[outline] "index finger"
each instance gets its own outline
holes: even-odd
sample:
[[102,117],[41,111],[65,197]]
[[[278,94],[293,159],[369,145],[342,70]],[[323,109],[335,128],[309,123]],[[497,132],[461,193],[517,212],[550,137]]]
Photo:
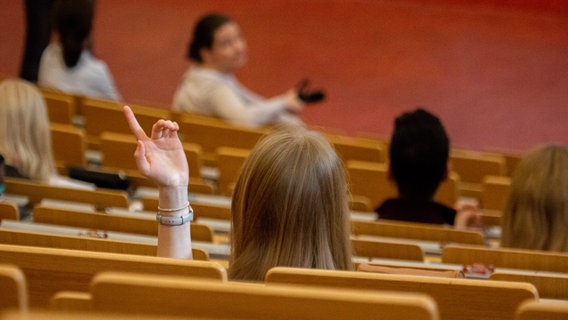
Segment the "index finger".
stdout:
[[125,105],[123,108],[124,113],[129,126],[131,130],[138,140],[147,140],[149,139],[143,129],[139,124],[133,112],[130,107]]

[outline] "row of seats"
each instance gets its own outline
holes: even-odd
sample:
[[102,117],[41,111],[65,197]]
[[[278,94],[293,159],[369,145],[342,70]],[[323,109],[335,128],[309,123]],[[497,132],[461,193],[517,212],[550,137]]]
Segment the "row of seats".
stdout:
[[[353,317],[399,319],[404,316],[410,319],[514,319],[519,316],[519,309],[526,301],[556,316],[567,316],[566,301],[553,302],[540,300],[539,291],[530,283],[491,280],[449,279],[418,276],[276,267],[268,271],[264,285],[260,284],[227,282],[226,270],[217,263],[170,259],[155,257],[140,258],[128,255],[101,253],[80,254],[80,251],[55,249],[38,250],[28,247],[0,245],[3,260],[19,266],[1,274],[13,280],[0,280],[13,285],[2,286],[10,296],[2,300],[2,307],[26,308],[27,305],[49,307],[53,310],[151,314],[163,316],[191,316],[209,318],[224,318],[229,316],[239,318],[324,318],[341,319]],[[332,287],[340,290],[328,290]]]
[[[191,167],[190,173],[198,182],[201,175],[200,166],[223,166],[225,159],[233,159],[234,167],[238,167],[238,159],[246,157],[246,153],[266,131],[266,129],[247,129],[229,125],[218,119],[198,115],[180,114],[173,113],[163,108],[133,105],[133,109],[137,115],[142,127],[148,131],[156,120],[166,118],[177,120],[181,127],[182,138],[186,141],[188,157]],[[88,149],[102,150],[105,167],[134,169],[135,165],[130,153],[134,150],[133,140],[122,114],[121,104],[115,102],[86,98],[82,98],[56,93],[43,89],[48,103],[52,121],[70,124],[70,116],[60,117],[61,109],[65,109],[64,114],[80,114],[83,118],[84,140]],[[511,172],[520,158],[519,155],[503,153],[483,153],[457,149],[452,149],[450,166],[454,172],[439,193],[438,200],[453,205],[458,196],[473,197],[479,199],[484,209],[502,210],[505,197],[508,191],[507,184]],[[388,146],[388,140],[354,137],[328,133],[328,137],[352,171],[363,171],[361,175],[365,177],[368,171],[379,179],[351,179],[355,195],[367,196],[371,209],[386,196],[391,195],[397,191],[388,182],[385,163]],[[218,189],[221,194],[230,194],[235,172],[224,173]],[[496,182],[502,192],[497,195],[494,191]],[[71,155],[68,161],[76,161]],[[383,192],[375,192],[378,187]],[[190,136],[183,135],[190,132]],[[63,150],[69,152],[70,148]]]

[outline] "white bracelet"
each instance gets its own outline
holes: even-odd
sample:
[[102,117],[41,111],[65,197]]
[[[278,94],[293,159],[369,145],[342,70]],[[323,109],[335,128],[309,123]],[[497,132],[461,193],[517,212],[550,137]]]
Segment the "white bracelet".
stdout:
[[[180,208],[174,209],[163,209],[158,207],[158,212],[156,216],[156,221],[163,225],[176,226],[182,225],[188,222],[193,221],[194,217],[194,212],[188,201],[188,204],[185,206]],[[180,211],[185,209],[189,207],[189,211],[186,215],[171,217],[173,216],[164,216],[159,213],[161,212],[173,212]]]
[[[179,208],[171,209],[166,209],[160,208],[158,205],[158,211],[165,212],[175,212],[183,210],[191,206],[189,202],[184,206]],[[190,210],[191,211],[192,211],[191,207]]]

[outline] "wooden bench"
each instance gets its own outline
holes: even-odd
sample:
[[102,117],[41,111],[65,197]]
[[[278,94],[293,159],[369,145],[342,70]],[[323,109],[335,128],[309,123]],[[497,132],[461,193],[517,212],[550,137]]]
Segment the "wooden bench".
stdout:
[[373,222],[359,221],[351,221],[351,233],[354,235],[368,235],[386,237],[412,239],[441,242],[442,244],[449,243],[460,243],[482,245],[484,244],[483,234],[477,231],[463,230],[459,230],[438,225],[387,220],[378,220]]
[[459,245],[453,244],[444,247],[442,255],[442,262],[447,263],[466,265],[470,265],[476,263],[482,263],[487,266],[492,265],[498,270],[500,268],[506,268],[557,272],[566,273],[568,264],[568,253],[551,252],[535,250],[531,250],[504,248],[490,248],[478,246]]
[[20,216],[19,209],[16,203],[8,201],[0,201],[0,222],[4,219],[15,220],[19,220]]
[[[491,280],[505,281],[526,282],[533,284],[537,288],[540,298],[568,300],[568,273],[559,274],[552,274],[533,272],[522,272],[498,271],[490,275]],[[568,272],[568,268],[564,270]]]
[[436,305],[431,298],[421,294],[400,294],[392,292],[376,292],[361,290],[351,290],[333,291],[326,289],[279,285],[266,286],[262,284],[238,282],[218,282],[186,278],[112,272],[105,272],[94,277],[91,289],[93,309],[102,312],[148,314],[171,316],[189,316],[198,318],[265,319],[310,319],[314,320],[353,319],[415,319],[438,319]]
[[22,270],[25,275],[29,292],[29,302],[31,307],[47,307],[50,299],[56,292],[64,290],[81,291],[88,291],[90,281],[95,274],[104,271],[125,271],[210,278],[221,280],[227,280],[226,270],[216,262],[166,258],[158,257],[79,250],[0,244],[0,263],[16,265]]
[[352,239],[351,241],[353,248],[353,255],[359,257],[367,257],[370,261],[373,258],[394,259],[401,260],[424,261],[424,254],[420,246],[416,244],[405,243],[386,241],[366,240]]
[[80,166],[82,167],[87,165],[86,156],[86,140],[84,131],[71,125],[51,123],[50,125],[53,153],[56,164],[59,169],[63,169],[68,165]]
[[[89,212],[70,209],[58,208],[41,205],[34,207],[33,213],[34,217],[34,222],[99,230],[110,231],[157,236],[158,232],[158,225],[153,215],[141,213],[134,213],[130,215],[112,214],[100,212]],[[193,241],[213,242],[213,231],[208,226],[194,222],[190,223],[191,233],[191,237]]]
[[516,313],[515,320],[568,320],[568,303],[564,301],[557,301],[553,302],[549,301],[545,302],[527,301],[521,305],[518,309]]
[[9,308],[14,308],[20,311],[27,311],[28,305],[28,293],[26,280],[23,272],[16,266],[12,264],[7,264],[2,261],[0,265],[0,285],[2,296],[0,299],[0,312]]
[[10,194],[21,195],[27,196],[29,200],[28,205],[32,206],[38,203],[45,198],[85,203],[91,204],[97,208],[102,209],[109,207],[129,208],[129,200],[126,191],[120,191],[104,189],[90,190],[83,190],[61,187],[53,186],[37,183],[23,179],[5,177],[6,188],[6,192]]
[[467,279],[456,279],[432,277],[358,272],[275,267],[268,271],[265,280],[266,284],[283,284],[325,286],[328,290],[340,292],[345,289],[374,290],[393,290],[407,292],[428,294],[436,301],[440,314],[440,319],[461,319],[465,320],[474,319],[514,319],[514,313],[518,306],[527,299],[534,300],[538,299],[538,294],[536,289],[532,284],[524,283],[493,281],[486,281]]
[[[73,236],[69,235],[54,234],[43,232],[19,230],[13,230],[0,228],[0,244],[8,244],[47,248],[54,248],[78,250],[113,253],[119,253],[146,256],[157,256],[157,244],[128,241],[115,240],[93,237],[101,234],[95,231],[90,234],[86,231],[84,235],[77,235]],[[201,249],[193,248],[193,257],[197,260],[209,260],[208,253]]]

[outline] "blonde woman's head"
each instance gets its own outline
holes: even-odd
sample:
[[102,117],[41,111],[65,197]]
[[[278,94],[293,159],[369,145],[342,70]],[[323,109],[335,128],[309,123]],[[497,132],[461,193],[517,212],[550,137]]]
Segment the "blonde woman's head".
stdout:
[[504,212],[503,221],[502,246],[507,247],[568,252],[568,148],[560,145],[547,145],[536,149],[525,156],[519,164],[514,173],[512,180],[509,198]]
[[0,153],[6,158],[6,163],[15,167],[24,175],[32,179],[42,181],[46,180],[55,173],[48,117],[45,102],[41,93],[34,85],[25,81],[8,79],[0,82]]
[[243,167],[235,187],[232,204],[233,224],[231,266],[229,270],[230,278],[245,280],[262,280],[267,270],[275,266],[285,266],[328,269],[351,269],[351,254],[348,227],[348,193],[343,166],[332,146],[318,133],[294,126],[280,128],[262,139],[253,149]]

